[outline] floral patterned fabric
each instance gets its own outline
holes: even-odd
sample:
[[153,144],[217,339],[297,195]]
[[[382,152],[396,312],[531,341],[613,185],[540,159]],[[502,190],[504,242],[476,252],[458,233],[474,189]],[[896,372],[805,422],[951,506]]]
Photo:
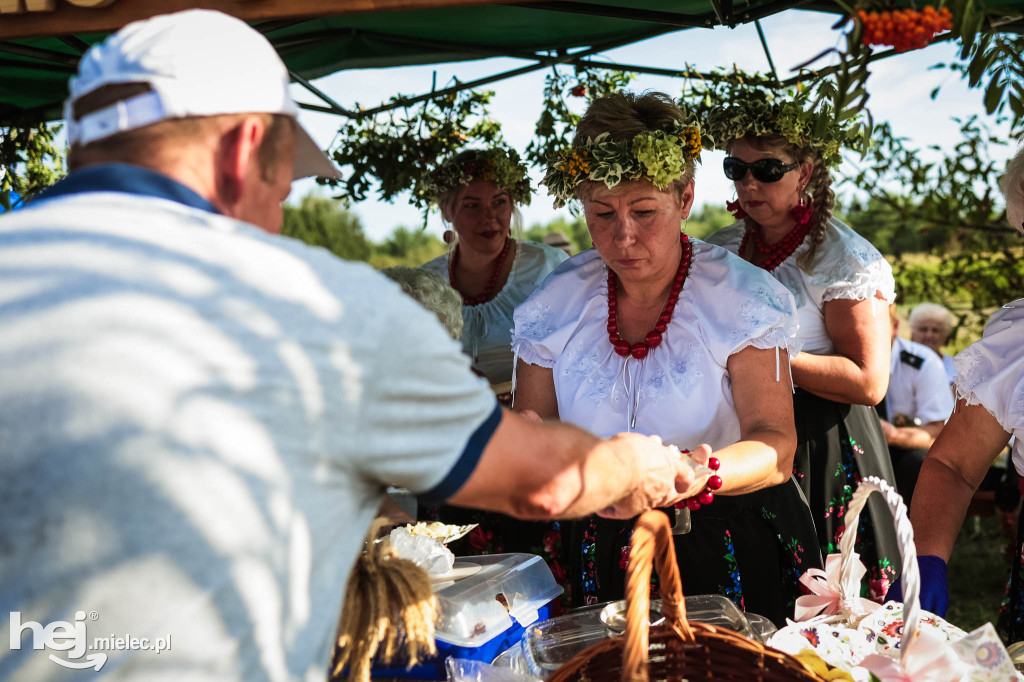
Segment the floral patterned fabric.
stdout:
[[[845,530],[844,519],[850,499],[863,477],[876,476],[890,482],[895,479],[877,414],[872,408],[835,402],[798,390],[794,397],[798,444],[794,464],[794,476],[807,499],[817,527],[819,544],[824,555],[839,552],[839,543]],[[898,575],[900,556],[891,514],[882,498],[876,495],[869,498],[860,518],[857,534],[857,551],[868,571],[861,595],[880,602]]]
[[[793,481],[743,496],[719,496],[712,504],[692,513],[690,534],[673,536],[684,594],[720,594],[732,600],[740,609],[764,615],[781,627],[793,613],[793,603],[801,593],[798,577],[809,568],[820,568],[822,564],[811,519]],[[574,607],[623,598],[629,557],[629,542],[634,521],[618,521],[594,517],[567,524],[567,566]],[[663,510],[672,515],[674,510]]]

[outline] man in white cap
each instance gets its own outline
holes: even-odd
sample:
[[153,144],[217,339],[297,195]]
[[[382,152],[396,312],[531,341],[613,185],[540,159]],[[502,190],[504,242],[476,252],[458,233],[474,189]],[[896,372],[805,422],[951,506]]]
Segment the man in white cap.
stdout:
[[0,217],[0,580],[0,612],[10,613],[0,653],[0,680],[86,679],[224,681],[324,679],[346,578],[388,483],[424,496],[530,518],[578,516],[596,512],[623,518],[698,493],[705,482],[656,438],[632,434],[603,441],[568,425],[544,424],[503,410],[436,319],[373,270],[275,235],[292,177],[337,172],[296,122],[285,68],[268,42],[244,23],[219,13],[195,10],[131,24],[88,52],[70,86],[67,110],[71,174],[22,210]]

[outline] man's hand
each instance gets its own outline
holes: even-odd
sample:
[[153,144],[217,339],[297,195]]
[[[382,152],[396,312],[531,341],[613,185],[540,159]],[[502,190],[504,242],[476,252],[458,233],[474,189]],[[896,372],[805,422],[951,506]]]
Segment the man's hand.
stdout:
[[887,443],[892,443],[897,436],[898,428],[888,421],[880,418],[880,420],[882,431]]
[[[619,434],[610,439],[609,444],[632,458],[633,462],[623,463],[636,473],[633,487],[624,497],[611,506],[600,511],[599,515],[610,518],[625,519],[631,518],[651,508],[671,506],[683,499],[698,494],[707,482],[708,475],[698,476],[680,455],[677,449],[663,445],[660,437],[635,434]],[[710,446],[702,445],[689,456],[699,464],[706,464],[711,451]]]

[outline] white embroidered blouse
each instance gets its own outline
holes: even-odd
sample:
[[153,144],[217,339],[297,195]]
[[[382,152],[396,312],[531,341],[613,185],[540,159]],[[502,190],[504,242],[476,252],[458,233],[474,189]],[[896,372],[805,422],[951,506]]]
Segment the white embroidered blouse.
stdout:
[[[479,305],[462,307],[464,326],[461,338],[464,351],[472,358],[473,367],[484,373],[491,384],[499,384],[511,380],[513,371],[513,355],[510,343],[513,310],[521,303],[539,286],[553,269],[567,258],[566,253],[560,249],[537,243],[517,240],[515,244],[516,251],[512,269],[505,285],[492,299]],[[448,280],[449,253],[428,262],[420,267],[437,272]]]
[[[542,287],[514,312],[513,346],[519,358],[528,363],[552,369],[560,419],[606,437],[625,430],[660,435],[664,441],[688,449],[705,442],[718,449],[739,440],[740,433],[727,366],[729,356],[749,346],[791,350],[796,330],[795,308],[792,295],[771,276],[721,248],[693,239],[693,261],[662,343],[643,360],[618,357],[609,341],[607,329],[607,267],[594,249],[576,255],[554,271]],[[782,363],[777,372],[788,372],[788,364]]]
[[[808,238],[796,250],[771,273],[793,293],[798,310],[799,326],[798,336],[804,352],[821,355],[833,354],[836,350],[825,325],[824,303],[836,299],[869,300],[876,301],[875,292],[880,291],[884,297],[887,305],[895,300],[895,283],[890,265],[873,245],[847,225],[833,217],[825,231],[825,239],[817,248],[809,273],[799,266],[798,259],[811,248]],[[724,228],[708,237],[708,242],[721,245],[733,253],[738,253],[746,225],[741,221]],[[881,314],[880,302],[875,314]]]
[[967,347],[953,359],[958,373],[954,381],[954,387],[958,398],[964,399],[968,405],[982,404],[1003,428],[1014,436],[1012,459],[1017,471],[1024,474],[1024,342],[1024,299],[1019,299],[1004,306],[991,316],[985,328],[982,339]]

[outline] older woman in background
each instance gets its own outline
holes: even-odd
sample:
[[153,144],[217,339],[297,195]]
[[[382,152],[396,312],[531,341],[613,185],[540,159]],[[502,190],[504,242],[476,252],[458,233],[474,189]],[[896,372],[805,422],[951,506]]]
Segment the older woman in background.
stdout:
[[461,297],[440,274],[424,269],[405,266],[394,266],[382,269],[381,273],[398,284],[404,293],[410,296],[428,310],[434,313],[451,337],[457,341],[461,338],[464,322],[461,309],[462,305]]
[[[728,151],[723,171],[735,184],[738,199],[728,205],[739,221],[708,238],[772,275],[794,295],[798,309],[801,352],[790,361],[796,390],[793,398],[798,440],[794,472],[810,504],[823,552],[836,553],[845,528],[844,518],[851,495],[862,476],[876,475],[890,482],[895,480],[889,454],[874,406],[882,400],[888,386],[891,338],[887,307],[895,298],[895,284],[889,264],[870,243],[831,215],[834,202],[829,166],[838,162],[844,131],[833,126],[830,111],[806,112],[793,101],[772,102],[755,93],[709,113],[709,134]],[[899,558],[891,516],[878,496],[870,499],[858,533],[858,550],[868,570],[869,596],[880,600],[896,575]],[[816,135],[818,117],[825,117],[822,136]]]
[[[982,338],[957,355],[953,361],[958,373],[953,383],[957,398],[956,408],[930,450],[921,470],[910,513],[921,572],[921,607],[944,616],[948,605],[946,566],[972,497],[980,485],[992,462],[1014,436],[1012,463],[1020,474],[1024,471],[1024,298],[1005,305],[989,319]],[[1024,522],[1019,521],[1016,549],[1011,558],[1010,587],[997,625],[1004,642],[1015,642],[1024,639]],[[1007,204],[1007,217],[1014,227],[1024,233],[1024,153],[1019,151],[1009,164],[1002,182]]]
[[933,350],[941,358],[948,381],[952,384],[957,373],[951,356],[944,354],[942,349],[946,344],[953,328],[954,318],[951,312],[943,306],[933,303],[921,303],[913,308],[909,315],[909,323],[911,330],[911,339]]
[[[519,356],[514,408],[532,410],[545,419],[570,422],[601,435],[624,429],[654,435],[693,453],[693,458],[720,466],[704,491],[686,502],[692,514],[692,531],[674,537],[684,590],[689,594],[718,593],[781,624],[792,612],[801,572],[821,564],[811,517],[790,474],[795,445],[787,354],[796,323],[792,295],[770,276],[720,248],[687,237],[680,231],[694,201],[694,163],[701,149],[701,134],[672,100],[661,93],[625,94],[596,99],[578,124],[574,144],[552,159],[544,182],[556,199],[556,207],[572,199],[580,199],[594,247],[564,262],[516,313],[513,343]],[[565,538],[574,605],[622,598],[631,523],[594,517],[571,523]]]
[[526,169],[515,150],[494,149],[462,151],[444,162],[429,175],[427,186],[432,199],[439,205],[442,217],[452,228],[446,236],[452,245],[450,252],[424,264],[424,268],[442,274],[462,297],[464,325],[462,336],[463,347],[473,360],[473,368],[494,386],[510,382],[513,369],[510,335],[513,309],[528,297],[552,269],[568,257],[562,250],[516,238],[521,232],[520,205],[529,203],[531,192]]

